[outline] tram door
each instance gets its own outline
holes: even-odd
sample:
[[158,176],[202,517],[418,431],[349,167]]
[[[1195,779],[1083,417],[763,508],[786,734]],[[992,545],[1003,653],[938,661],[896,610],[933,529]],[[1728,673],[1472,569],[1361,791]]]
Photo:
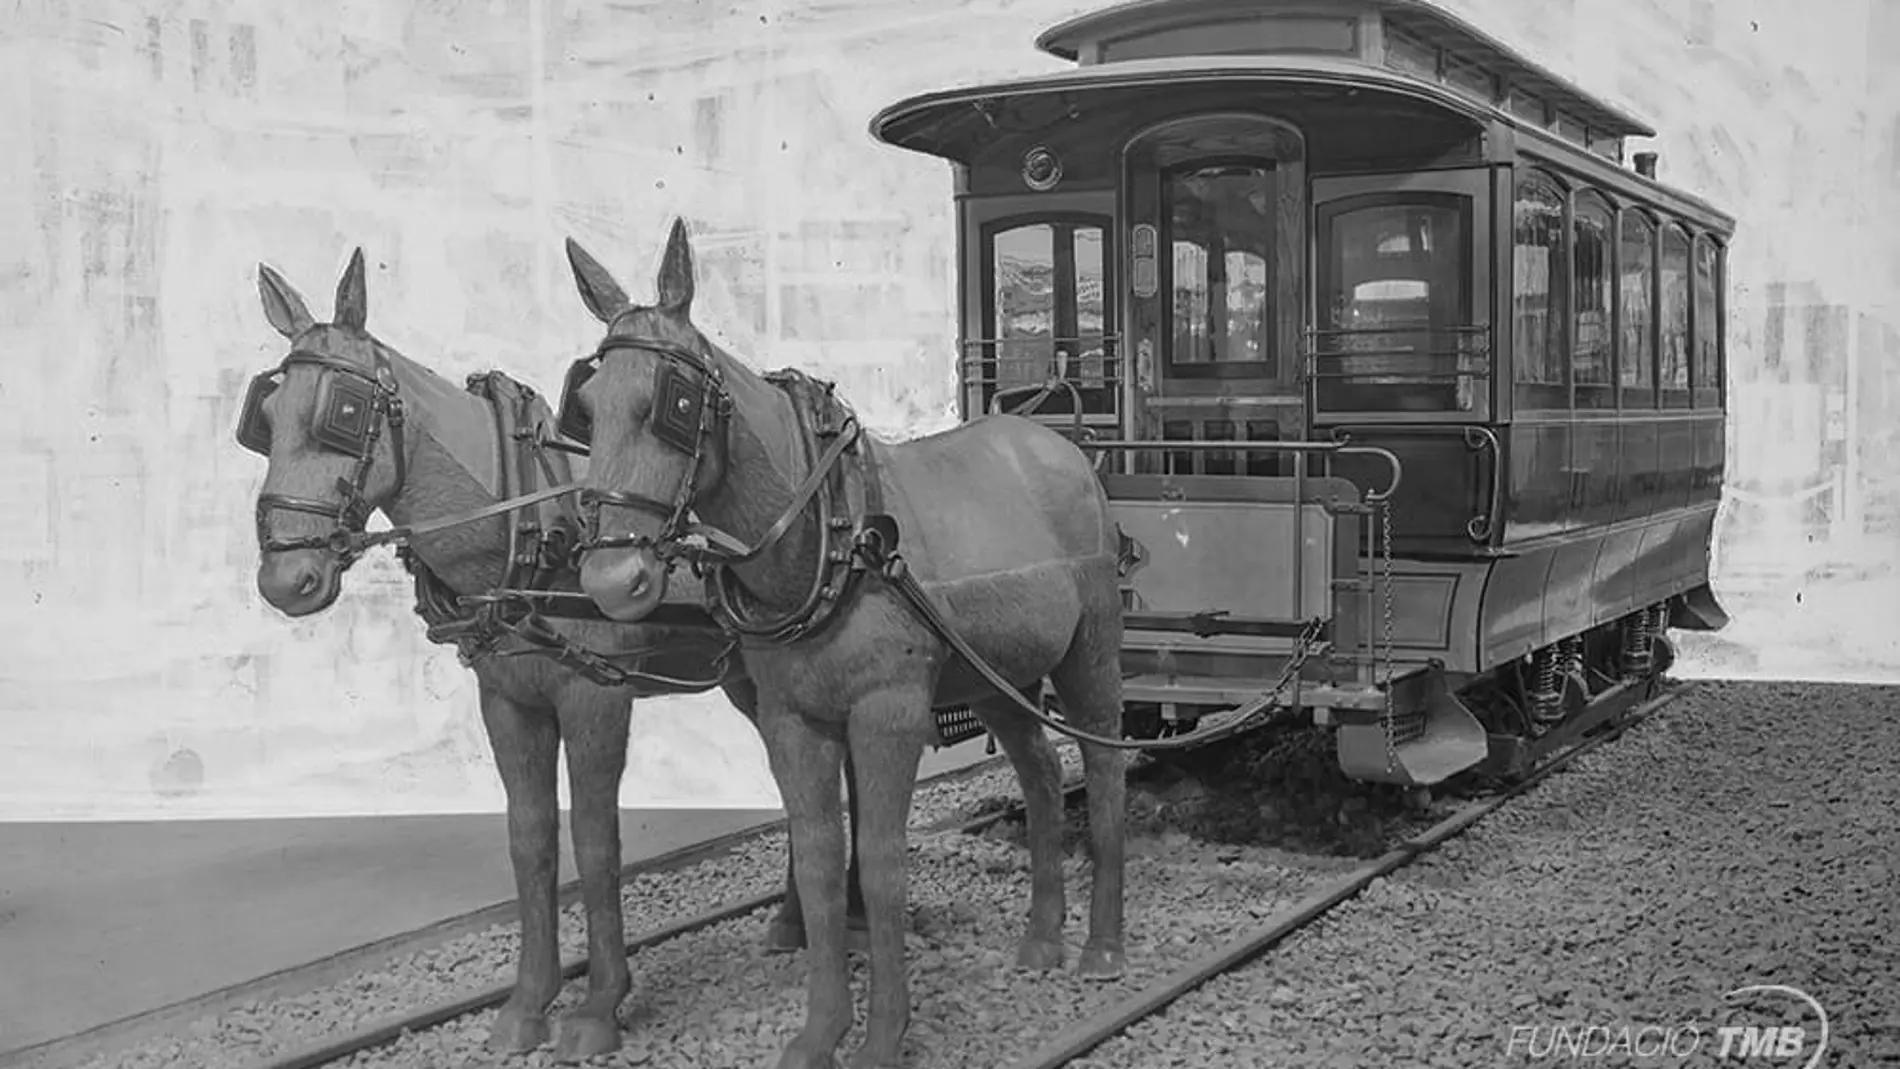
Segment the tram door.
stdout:
[[[1148,440],[1293,441],[1304,437],[1304,401],[1298,376],[1306,253],[1304,144],[1296,128],[1267,116],[1237,113],[1196,116],[1152,128],[1130,141],[1125,157],[1124,211],[1129,297],[1130,408],[1136,436]],[[1290,455],[1237,452],[1166,452],[1138,455],[1136,471],[1182,474],[1289,474]]]

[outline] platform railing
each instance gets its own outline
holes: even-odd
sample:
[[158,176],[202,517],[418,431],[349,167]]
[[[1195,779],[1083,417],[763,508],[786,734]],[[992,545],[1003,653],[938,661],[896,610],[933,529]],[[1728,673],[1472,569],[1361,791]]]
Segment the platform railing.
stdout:
[[1084,411],[1086,423],[1117,422],[1121,407],[1121,391],[1125,378],[1120,335],[1110,334],[1073,336],[1002,338],[967,338],[962,341],[958,375],[962,389],[974,391],[976,402],[986,409],[993,408],[995,396],[1006,391],[1014,395],[1035,390],[1054,379],[1069,382],[1075,391],[1072,399],[1078,412]]

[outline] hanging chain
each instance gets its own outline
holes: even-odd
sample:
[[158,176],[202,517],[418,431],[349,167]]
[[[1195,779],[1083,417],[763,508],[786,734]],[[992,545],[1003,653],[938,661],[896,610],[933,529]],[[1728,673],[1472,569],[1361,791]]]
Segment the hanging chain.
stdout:
[[1393,682],[1394,669],[1392,652],[1394,623],[1392,573],[1392,501],[1388,499],[1381,503],[1382,542],[1381,551],[1384,573],[1383,610],[1384,707],[1383,722],[1388,775],[1395,774],[1398,766],[1396,751]]

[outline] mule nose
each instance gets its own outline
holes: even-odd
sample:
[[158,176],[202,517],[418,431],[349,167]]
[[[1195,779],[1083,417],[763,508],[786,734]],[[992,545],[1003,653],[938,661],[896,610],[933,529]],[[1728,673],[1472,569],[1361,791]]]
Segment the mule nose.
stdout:
[[595,550],[583,557],[580,577],[582,589],[607,618],[621,622],[637,621],[651,614],[664,598],[668,587],[668,572],[656,557],[644,549]]
[[278,610],[290,615],[302,615],[321,607],[326,598],[327,577],[319,562],[302,553],[268,556],[260,563],[257,575],[257,588],[264,600]]

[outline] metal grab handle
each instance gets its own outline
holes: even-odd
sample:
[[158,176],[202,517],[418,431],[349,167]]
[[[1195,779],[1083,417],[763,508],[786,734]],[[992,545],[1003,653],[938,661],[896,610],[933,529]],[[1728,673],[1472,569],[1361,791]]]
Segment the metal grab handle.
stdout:
[[1388,501],[1400,487],[1403,476],[1401,459],[1388,449],[1376,446],[1351,445],[1349,436],[1340,431],[1336,441],[1168,440],[1099,440],[1086,443],[1083,448],[1124,452],[1157,451],[1266,453],[1275,452],[1299,455],[1310,454],[1376,456],[1384,459],[1391,472],[1391,480],[1385,488],[1368,492],[1366,500],[1374,503]]

